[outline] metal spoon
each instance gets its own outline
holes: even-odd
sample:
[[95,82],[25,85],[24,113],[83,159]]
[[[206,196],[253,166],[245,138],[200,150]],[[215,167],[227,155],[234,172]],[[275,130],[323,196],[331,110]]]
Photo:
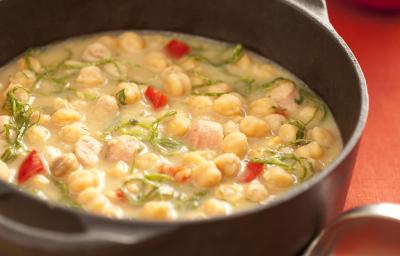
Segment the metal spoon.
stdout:
[[396,256],[400,255],[400,205],[389,203],[380,203],[360,207],[353,209],[342,214],[332,223],[325,228],[313,241],[309,246],[303,256],[345,255],[380,256]]

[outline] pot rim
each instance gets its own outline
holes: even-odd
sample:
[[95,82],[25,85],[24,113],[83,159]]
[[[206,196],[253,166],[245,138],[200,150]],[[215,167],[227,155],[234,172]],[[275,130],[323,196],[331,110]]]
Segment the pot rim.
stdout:
[[[0,180],[0,184],[6,187],[4,194],[11,193],[17,193],[26,198],[44,204],[50,208],[63,210],[71,214],[79,216],[79,220],[86,224],[86,220],[89,221],[125,225],[150,225],[156,228],[159,227],[178,227],[183,225],[209,223],[223,220],[227,221],[249,215],[264,211],[286,202],[300,195],[323,180],[335,170],[351,152],[360,140],[363,131],[365,127],[368,115],[369,103],[368,91],[363,73],[360,66],[351,50],[329,22],[322,21],[317,17],[311,14],[299,6],[288,1],[282,1],[281,3],[286,5],[300,13],[305,18],[310,19],[327,33],[337,44],[346,55],[348,59],[351,63],[354,71],[358,79],[357,85],[360,91],[361,102],[359,115],[357,124],[350,138],[337,158],[328,166],[314,176],[314,177],[298,186],[292,188],[272,201],[265,204],[235,212],[227,216],[218,216],[207,219],[185,220],[164,221],[137,219],[113,219],[108,217],[92,214],[88,212],[73,208],[63,205],[43,200],[32,195],[19,190],[16,185]],[[90,229],[85,224],[84,228]]]

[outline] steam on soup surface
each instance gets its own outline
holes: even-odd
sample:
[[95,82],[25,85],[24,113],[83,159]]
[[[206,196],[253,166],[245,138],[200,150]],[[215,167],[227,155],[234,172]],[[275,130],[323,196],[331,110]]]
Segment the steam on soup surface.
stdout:
[[271,62],[244,50],[240,44],[232,45],[192,36],[154,32],[150,33],[118,32],[69,39],[38,49],[28,51],[21,57],[2,68],[0,74],[2,84],[0,122],[0,175],[2,179],[19,185],[21,189],[48,201],[57,202],[115,218],[139,218],[165,220],[203,218],[219,215],[227,215],[241,209],[264,204],[283,192],[309,179],[333,160],[342,148],[341,138],[333,118],[326,105],[294,76]]

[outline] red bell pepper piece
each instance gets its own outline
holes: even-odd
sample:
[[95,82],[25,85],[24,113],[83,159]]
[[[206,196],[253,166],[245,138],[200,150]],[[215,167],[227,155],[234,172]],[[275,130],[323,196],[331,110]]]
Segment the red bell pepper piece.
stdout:
[[36,150],[32,150],[22,163],[19,168],[17,179],[18,184],[21,184],[25,182],[33,176],[45,172],[45,169],[42,161],[39,155]]
[[246,170],[244,174],[241,179],[241,182],[247,183],[250,182],[258,177],[261,173],[264,167],[264,165],[265,164],[261,163],[248,162],[247,167],[246,165]]
[[158,109],[163,107],[167,104],[168,100],[168,97],[160,91],[150,86],[146,88],[145,95],[147,98],[151,103],[154,109]]
[[185,55],[190,51],[190,47],[185,43],[181,41],[176,39],[171,39],[165,47],[166,52],[172,57],[178,59],[179,59]]
[[116,198],[120,201],[125,201],[127,200],[124,193],[121,189],[117,189],[115,192],[115,194]]
[[290,116],[289,115],[287,110],[283,108],[277,108],[276,110],[276,114],[278,114],[282,115],[286,117]]

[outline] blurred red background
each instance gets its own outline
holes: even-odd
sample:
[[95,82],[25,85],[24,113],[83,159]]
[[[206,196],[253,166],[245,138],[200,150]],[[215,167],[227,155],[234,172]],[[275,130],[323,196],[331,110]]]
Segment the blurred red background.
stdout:
[[359,62],[366,77],[370,99],[370,111],[367,126],[361,142],[359,153],[346,203],[345,209],[369,203],[380,202],[393,202],[400,203],[400,12],[392,12],[374,11],[370,9],[362,8],[345,0],[327,0],[328,9],[331,22],[353,51]]

